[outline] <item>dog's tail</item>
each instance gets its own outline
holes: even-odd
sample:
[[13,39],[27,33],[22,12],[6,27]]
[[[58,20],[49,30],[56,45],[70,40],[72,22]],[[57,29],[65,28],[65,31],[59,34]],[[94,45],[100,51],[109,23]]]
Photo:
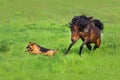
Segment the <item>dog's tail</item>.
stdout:
[[54,54],[58,52],[60,50],[58,49],[54,50],[53,51]]

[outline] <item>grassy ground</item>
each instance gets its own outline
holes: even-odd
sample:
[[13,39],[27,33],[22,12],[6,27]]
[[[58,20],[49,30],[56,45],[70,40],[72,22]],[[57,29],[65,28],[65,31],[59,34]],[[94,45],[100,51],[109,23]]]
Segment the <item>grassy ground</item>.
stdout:
[[[43,0],[45,1],[37,0],[0,0],[0,80],[119,80],[120,78],[120,67],[119,69],[120,63],[120,50],[119,52],[120,46],[120,38],[119,34],[120,26],[119,19],[120,21],[120,14],[119,16],[120,11],[119,9],[120,1],[118,0],[90,0],[92,1],[84,0],[58,0],[60,1],[52,0]],[[79,49],[79,47],[82,42],[83,41],[78,41],[73,47],[70,52],[66,57],[63,54],[67,48],[70,43],[70,35],[71,37],[70,31],[68,27],[68,22],[70,22],[74,15],[79,15],[81,14],[85,14],[89,16],[94,16],[94,18],[97,18],[101,20],[104,24],[104,28],[105,28],[102,34],[102,43],[99,49],[98,49],[94,52],[89,52],[86,46],[83,50],[82,58],[78,55]],[[53,58],[42,55],[32,55],[28,53],[24,52],[26,47],[30,40],[37,43],[45,47],[46,47],[54,49],[59,49],[59,51]]]

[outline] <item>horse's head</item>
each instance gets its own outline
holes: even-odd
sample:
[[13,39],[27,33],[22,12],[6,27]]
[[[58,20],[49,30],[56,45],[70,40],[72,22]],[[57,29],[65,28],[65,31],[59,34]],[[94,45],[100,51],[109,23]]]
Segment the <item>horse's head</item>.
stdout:
[[78,40],[79,38],[79,27],[77,26],[72,26],[74,27],[70,27],[71,31],[71,41],[73,42]]
[[84,29],[87,25],[88,23],[93,17],[87,17],[84,15],[80,16],[76,16],[72,19],[70,23],[71,35],[71,41],[74,42],[72,41],[77,41],[80,37],[79,36],[79,32]]
[[79,38],[79,27],[80,29],[79,25],[78,21],[79,23],[78,19],[79,21],[79,16],[75,16],[71,21],[69,24],[70,24],[71,36],[71,41],[73,42],[78,40]]

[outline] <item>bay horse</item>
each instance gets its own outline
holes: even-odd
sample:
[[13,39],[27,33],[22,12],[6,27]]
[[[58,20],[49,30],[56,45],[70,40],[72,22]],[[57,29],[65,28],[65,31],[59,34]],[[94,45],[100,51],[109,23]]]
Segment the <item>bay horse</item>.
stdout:
[[65,55],[68,53],[71,48],[77,41],[77,40],[81,39],[83,42],[80,47],[79,55],[81,55],[82,50],[84,46],[85,44],[89,50],[92,50],[92,46],[89,44],[93,43],[95,44],[93,50],[94,50],[100,46],[101,42],[101,32],[104,28],[102,23],[101,21],[97,19],[93,19],[93,17],[88,17],[84,15],[80,15],[82,16],[76,16],[72,19],[70,23],[71,35],[71,41],[72,41],[65,53]]

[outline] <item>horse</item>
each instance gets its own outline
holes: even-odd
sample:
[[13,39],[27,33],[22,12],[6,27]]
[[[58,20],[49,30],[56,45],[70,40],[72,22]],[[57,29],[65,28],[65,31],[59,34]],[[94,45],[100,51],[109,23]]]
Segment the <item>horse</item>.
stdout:
[[[65,53],[65,55],[68,54],[69,51],[74,44],[80,39],[84,42],[80,45],[79,55],[81,55],[83,47],[84,47],[85,44],[89,50],[93,50],[94,51],[97,47],[98,49],[101,43],[101,33],[103,30],[104,29],[103,24],[100,20],[96,19],[93,19],[93,17],[88,17],[85,15],[81,15],[79,16],[75,16],[71,21],[69,24],[70,26],[69,25],[71,32],[71,42],[68,48]],[[94,47],[92,49],[91,43],[94,43]]]

